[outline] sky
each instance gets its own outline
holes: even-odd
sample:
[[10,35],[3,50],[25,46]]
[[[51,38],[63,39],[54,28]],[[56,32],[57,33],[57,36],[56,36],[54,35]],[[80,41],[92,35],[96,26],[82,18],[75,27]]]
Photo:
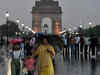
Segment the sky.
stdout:
[[[60,5],[61,7],[62,5],[63,12],[62,21],[63,23],[61,24],[65,25],[72,24],[72,26],[75,26],[81,24],[88,24],[89,20],[90,21],[94,24],[94,23],[99,24],[100,24],[100,0],[58,0]],[[7,9],[10,13],[10,15],[9,19],[14,20],[16,20],[16,18],[20,18],[21,19],[21,23],[25,23],[27,25],[31,26],[32,24],[32,20],[31,9],[34,5],[36,0],[0,0],[0,24],[5,23],[6,20],[4,14]]]

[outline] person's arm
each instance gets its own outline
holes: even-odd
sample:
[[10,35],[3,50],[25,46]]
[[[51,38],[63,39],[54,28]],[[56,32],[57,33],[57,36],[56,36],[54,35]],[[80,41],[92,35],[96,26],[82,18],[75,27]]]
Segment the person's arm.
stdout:
[[8,53],[8,58],[12,58],[13,56],[13,51],[11,49]]
[[50,49],[46,50],[50,53],[51,56],[55,56],[55,52],[53,47],[51,46],[50,45]]

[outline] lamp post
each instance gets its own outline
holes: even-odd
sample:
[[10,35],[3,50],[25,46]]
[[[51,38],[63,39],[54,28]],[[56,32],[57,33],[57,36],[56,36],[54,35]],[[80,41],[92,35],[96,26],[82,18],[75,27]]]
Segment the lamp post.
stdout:
[[9,33],[8,28],[8,22],[9,20],[8,19],[10,15],[8,11],[6,11],[5,14],[7,27],[7,49],[8,47],[8,31]]
[[69,28],[68,31],[71,32],[72,30],[73,29]]
[[20,19],[18,17],[16,20],[17,25],[18,23],[18,29],[19,27]]
[[82,23],[80,26],[81,30],[83,27]]
[[19,25],[20,22],[20,19],[18,18],[17,17],[16,21]]
[[71,35],[72,31],[72,29],[70,28],[68,29],[69,33],[69,37],[73,36]]
[[92,24],[92,22],[89,22],[89,28],[91,28]]
[[[18,18],[17,17],[16,22],[18,26],[19,29],[19,27],[20,19]],[[18,31],[17,37],[17,39],[20,35]]]
[[26,25],[22,24],[21,23],[23,33],[25,28],[24,26]]
[[82,23],[81,25],[80,23],[79,29],[79,33],[82,34],[83,32],[82,33],[83,27]]

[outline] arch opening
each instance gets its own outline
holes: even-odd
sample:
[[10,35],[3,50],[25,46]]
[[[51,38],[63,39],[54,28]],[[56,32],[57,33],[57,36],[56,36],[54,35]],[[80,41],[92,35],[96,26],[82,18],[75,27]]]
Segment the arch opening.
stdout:
[[41,22],[42,26],[41,24],[42,28],[42,32],[45,32],[45,25],[47,25],[47,33],[51,34],[52,32],[52,19],[48,17],[44,17],[46,18],[42,18],[42,24]]

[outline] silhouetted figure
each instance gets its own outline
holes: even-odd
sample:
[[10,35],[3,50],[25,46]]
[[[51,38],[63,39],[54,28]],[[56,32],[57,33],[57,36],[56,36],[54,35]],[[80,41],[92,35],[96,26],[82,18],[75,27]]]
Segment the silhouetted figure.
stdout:
[[74,36],[72,36],[71,41],[71,51],[72,55],[75,55],[75,46],[76,40]]
[[75,49],[76,53],[75,51],[76,55],[79,55],[79,48],[80,40],[80,36],[78,35],[75,37],[76,41],[75,47],[77,48],[75,48],[76,50]]
[[66,57],[69,55],[69,40],[70,40],[68,35],[64,37],[64,45],[65,53],[64,53]]
[[28,54],[30,54],[33,47],[30,43],[30,39],[27,39],[25,43],[25,54],[23,55],[28,56]]
[[89,46],[90,45],[89,38],[89,37],[84,37],[84,54],[87,55]]
[[83,53],[84,45],[84,39],[82,34],[80,37],[80,52]]
[[95,54],[96,50],[95,52],[96,48],[97,44],[98,46],[98,41],[96,37],[93,35],[92,35],[90,39],[91,44],[90,45],[90,49],[92,52],[92,56],[95,56],[96,52]]

